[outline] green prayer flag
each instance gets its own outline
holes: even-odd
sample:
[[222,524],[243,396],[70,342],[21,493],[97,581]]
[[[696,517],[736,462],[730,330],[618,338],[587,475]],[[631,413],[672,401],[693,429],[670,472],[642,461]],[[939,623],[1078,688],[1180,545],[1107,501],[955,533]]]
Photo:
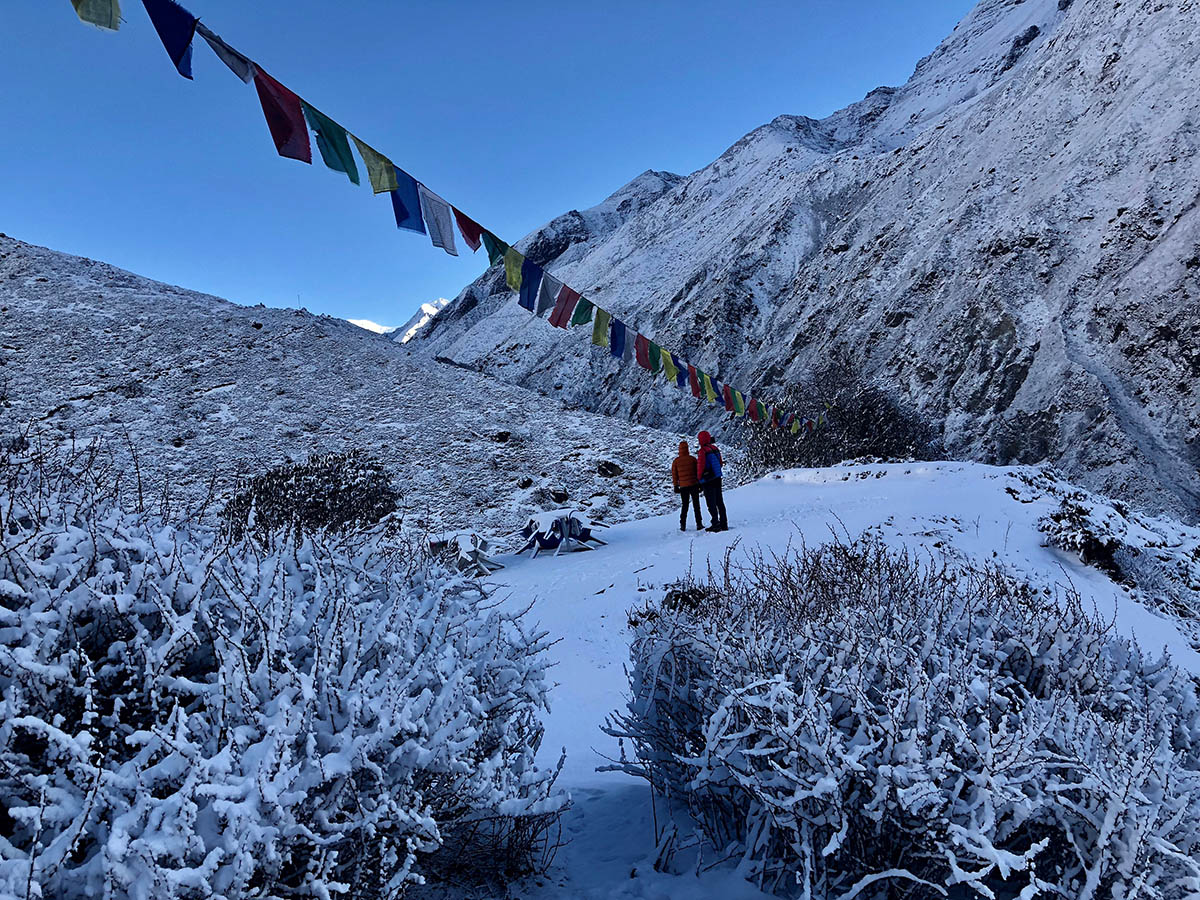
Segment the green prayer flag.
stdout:
[[369,181],[374,193],[394,192],[398,187],[394,164],[388,159],[361,140],[355,136],[351,135],[367,169]]
[[796,417],[793,421],[790,431],[791,434],[795,434],[799,432],[801,427],[800,421],[800,417]]
[[609,335],[611,319],[611,314],[601,308],[597,307],[595,311],[595,319],[592,337],[592,343],[597,346],[607,348],[609,345]]
[[310,128],[316,133],[317,145],[324,163],[332,170],[345,173],[356,186],[360,183],[358,170],[349,144],[348,135],[345,129],[303,100],[302,107]]
[[522,281],[522,268],[524,261],[524,256],[514,248],[508,247],[503,257],[504,261],[507,285],[515,292],[520,292]]
[[488,231],[484,230],[481,234],[481,239],[488,254],[490,265],[495,265],[504,260],[505,254],[509,248],[507,244],[499,239]]
[[760,421],[764,423],[770,423],[771,419],[770,413],[765,403],[758,401],[759,415]]
[[79,18],[85,22],[109,30],[118,30],[120,23],[120,13],[119,0],[72,0],[74,8]]
[[661,359],[666,377],[672,384],[678,381],[678,368],[673,359],[672,355],[669,351],[660,348]]
[[744,415],[746,410],[743,396],[740,391],[735,389],[732,391],[734,403],[734,411],[736,415],[740,416]]
[[706,400],[711,403],[716,401],[717,396],[708,373],[701,373],[701,377]]
[[650,342],[649,349],[649,357],[652,374],[656,375],[662,370],[661,351],[661,347],[654,342]]
[[593,311],[595,308],[594,304],[586,298],[580,297],[569,325],[574,326],[589,323],[592,319]]

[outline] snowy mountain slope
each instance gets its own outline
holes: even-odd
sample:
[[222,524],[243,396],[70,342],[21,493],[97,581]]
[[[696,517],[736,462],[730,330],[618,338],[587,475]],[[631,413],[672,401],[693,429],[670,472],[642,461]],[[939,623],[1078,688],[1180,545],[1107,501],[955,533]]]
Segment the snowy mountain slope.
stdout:
[[[1194,520],[1200,513],[1200,247],[1200,93],[1200,4],[1187,0],[1111,4],[1093,0],[983,0],[900,88],[880,88],[824,121],[784,115],[741,139],[712,164],[685,178],[647,172],[595,210],[566,214],[517,244],[521,250],[631,324],[746,391],[770,393],[841,349],[887,380],[940,427],[953,453],[998,463],[1052,460],[1080,483]],[[594,410],[678,428],[711,421],[702,407],[589,349],[586,336],[530,323],[494,269],[465,289],[416,342],[427,351],[485,371],[504,364],[504,375]]]
[[[310,453],[359,448],[378,456],[395,476],[412,523],[436,530],[471,526],[503,533],[520,525],[528,512],[570,504],[587,504],[596,516],[615,522],[673,505],[667,473],[680,437],[564,407],[562,403],[464,370],[413,358],[397,344],[345,322],[300,311],[246,307],[138,277],[105,264],[57,253],[0,236],[0,437],[11,437],[32,421],[53,441],[104,437],[128,472],[125,433],[129,434],[152,496],[165,482],[175,494],[193,498],[202,494],[213,471],[224,489],[234,479]],[[614,461],[623,472],[608,478],[597,473],[600,461]]]
[[[970,462],[884,465],[855,465],[780,473],[727,493],[732,531],[723,534],[679,535],[671,515],[627,523],[605,533],[610,545],[596,552],[553,558],[508,557],[494,581],[515,607],[534,601],[532,616],[561,640],[554,648],[556,686],[542,751],[548,760],[566,746],[566,765],[559,783],[572,793],[574,804],[564,823],[568,842],[549,878],[520,887],[521,897],[624,898],[687,898],[764,897],[720,866],[697,877],[689,866],[680,874],[654,872],[655,827],[664,828],[665,810],[651,810],[648,786],[622,774],[595,771],[620,753],[616,741],[599,732],[606,715],[626,702],[629,631],[626,613],[690,572],[703,573],[710,564],[720,572],[723,555],[731,548],[737,560],[756,547],[781,553],[806,541],[811,546],[837,535],[878,534],[887,544],[978,563],[995,563],[1053,595],[1055,588],[1073,586],[1121,635],[1136,637],[1148,651],[1168,653],[1175,664],[1200,678],[1200,622],[1158,611],[1098,569],[1081,564],[1078,557],[1047,547],[1038,523],[1076,493],[1069,485],[1031,467],[995,468]],[[1161,536],[1188,548],[1200,542],[1200,531],[1163,519],[1150,523],[1158,532],[1129,538],[1145,550],[1163,546]],[[1200,585],[1200,560],[1192,559],[1195,578]]]

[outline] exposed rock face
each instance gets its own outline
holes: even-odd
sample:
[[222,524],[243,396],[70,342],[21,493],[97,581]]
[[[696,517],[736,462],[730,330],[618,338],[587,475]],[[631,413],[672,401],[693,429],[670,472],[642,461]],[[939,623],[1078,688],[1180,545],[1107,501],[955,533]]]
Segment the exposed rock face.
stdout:
[[[1200,512],[1200,175],[1200,3],[1184,0],[1112,3],[1095,0],[983,0],[899,89],[884,88],[822,121],[785,115],[747,135],[709,166],[685,178],[648,172],[593,210],[567,213],[518,244],[523,252],[630,324],[743,389],[765,395],[841,348],[885,379],[941,427],[948,449],[957,454],[996,463],[1052,460],[1076,481],[1194,520]],[[715,413],[586,347],[586,337],[529,321],[493,268],[430,325],[420,343],[424,351],[555,394],[588,408],[677,429],[712,424]]]

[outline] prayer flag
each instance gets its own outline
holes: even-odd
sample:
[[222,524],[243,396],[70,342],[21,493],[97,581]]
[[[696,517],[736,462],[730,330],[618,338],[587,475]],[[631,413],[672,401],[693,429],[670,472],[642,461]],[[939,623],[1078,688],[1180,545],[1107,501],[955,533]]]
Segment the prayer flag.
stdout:
[[759,402],[752,397],[749,402],[749,409],[750,419],[755,422],[761,421],[760,408]]
[[359,185],[359,174],[350,147],[347,132],[342,127],[306,102],[302,100],[302,109],[309,126],[316,134],[317,146],[323,161],[328,168],[347,175],[352,183]]
[[687,367],[690,386],[693,396],[699,398],[702,396],[700,383],[697,369],[690,364]]
[[236,75],[245,83],[253,83],[256,65],[247,57],[232,47],[202,23],[198,22],[196,28],[197,32],[203,37],[220,60]]
[[683,389],[688,386],[689,376],[687,369],[687,364],[682,360],[677,357],[673,357],[678,368],[678,373],[676,379],[676,384],[679,389]]
[[393,163],[357,137],[352,136],[367,169],[369,181],[375,194],[394,191],[398,187],[395,171],[395,167]]
[[[632,339],[630,330],[627,327],[626,334],[626,338],[621,359],[623,363],[628,363],[632,361],[634,357],[634,340]],[[636,332],[631,333],[636,335]]]
[[503,261],[505,254],[508,249],[508,245],[489,232],[484,230],[481,235],[482,242],[488,254],[490,265],[495,265]]
[[579,294],[564,284],[559,292],[556,304],[549,320],[552,326],[565,329],[571,324],[571,319],[580,298]]
[[764,402],[758,400],[759,416],[760,422],[769,423],[771,420],[770,410]]
[[637,333],[635,340],[635,352],[638,365],[647,370],[650,370],[649,352],[650,342],[644,335]]
[[771,413],[770,424],[772,429],[778,429],[780,426],[780,421],[778,411],[776,407],[771,407]]
[[716,402],[717,396],[714,389],[709,374],[700,372],[704,390],[704,394],[709,403]]
[[555,308],[556,299],[562,288],[562,283],[543,270],[537,298],[537,305],[534,314],[540,318],[548,311]]
[[425,234],[426,230],[422,217],[418,183],[407,173],[393,165],[397,186],[390,194],[398,228]]
[[514,248],[508,247],[504,255],[506,282],[512,291],[519,292],[521,287],[522,269],[525,257]]
[[785,428],[790,428],[792,423],[795,418],[796,413],[788,413],[784,419],[782,425]]
[[735,408],[732,394],[732,390],[730,386],[726,384],[723,390],[723,397],[726,411],[730,412],[734,412]]
[[458,256],[455,242],[451,208],[448,202],[418,182],[418,191],[421,211],[433,246],[443,249],[449,255]]
[[302,101],[297,95],[271,77],[260,67],[256,67],[255,84],[263,111],[278,153],[282,156],[311,164],[311,147],[302,109]]
[[613,318],[611,323],[610,332],[610,347],[611,355],[616,358],[623,358],[625,352],[626,342],[626,326],[620,319]]
[[733,392],[734,408],[735,415],[741,416],[745,415],[746,409],[744,397],[741,392],[735,389]]
[[805,427],[809,435],[815,431],[816,423],[810,419],[805,419]]
[[651,340],[649,347],[649,356],[651,372],[656,375],[662,370],[661,358],[661,348]]
[[609,343],[609,325],[611,318],[611,314],[601,308],[597,307],[595,311],[595,319],[592,337],[592,343],[597,346],[603,347],[607,347]]
[[474,253],[480,248],[483,228],[456,208],[452,211],[464,240]]
[[114,31],[118,30],[120,25],[120,9],[118,0],[72,0],[77,15],[83,22]]
[[526,257],[522,263],[519,305],[532,312],[536,312],[537,302],[537,297],[541,284],[543,272],[543,268]]
[[795,418],[793,415],[792,423],[789,430],[791,434],[797,434],[800,430],[801,426],[799,418]]
[[577,302],[574,313],[570,322],[571,327],[587,323],[592,321],[593,312],[596,308],[590,300],[584,297],[580,297]]
[[678,378],[679,370],[674,361],[671,352],[661,348],[660,352],[662,364],[667,379],[671,382],[677,382]]
[[192,45],[198,22],[197,18],[173,0],[143,0],[143,4],[171,60],[181,75],[189,80],[193,78],[191,69]]

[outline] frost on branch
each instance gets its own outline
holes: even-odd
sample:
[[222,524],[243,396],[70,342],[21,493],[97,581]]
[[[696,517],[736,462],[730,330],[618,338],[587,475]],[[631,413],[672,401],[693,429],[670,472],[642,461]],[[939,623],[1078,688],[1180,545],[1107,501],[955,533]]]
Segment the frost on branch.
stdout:
[[480,845],[515,868],[530,862],[566,801],[552,786],[556,772],[534,766],[548,687],[545,634],[529,632],[521,618],[492,609],[476,585],[434,563],[386,552],[377,532],[342,538],[276,536],[268,550],[251,540],[229,547],[202,525],[173,525],[124,511],[88,481],[10,452],[0,466],[0,898],[398,897],[446,849],[463,865]]
[[1195,683],[1165,660],[1148,658],[1136,645],[1115,638],[1085,614],[1078,596],[1047,597],[998,573],[920,561],[862,539],[733,566],[632,612],[631,701],[606,727],[634,750],[618,767],[646,779],[676,807],[686,806],[701,832],[709,857],[733,856],[745,874],[769,890],[801,897],[1055,897],[1183,900],[1200,892],[1200,706]]

